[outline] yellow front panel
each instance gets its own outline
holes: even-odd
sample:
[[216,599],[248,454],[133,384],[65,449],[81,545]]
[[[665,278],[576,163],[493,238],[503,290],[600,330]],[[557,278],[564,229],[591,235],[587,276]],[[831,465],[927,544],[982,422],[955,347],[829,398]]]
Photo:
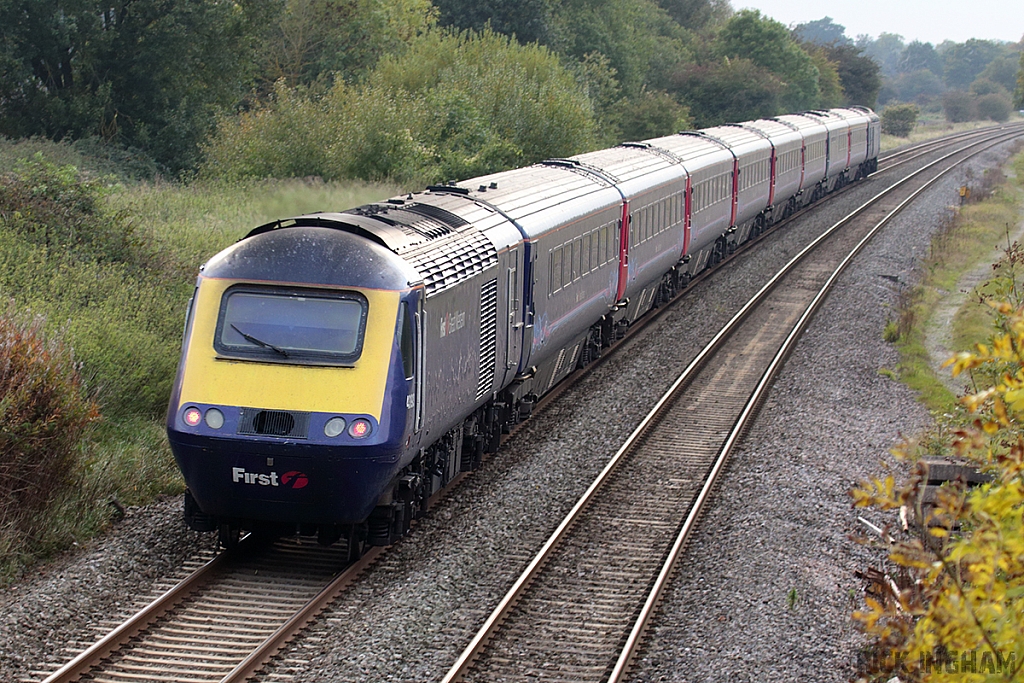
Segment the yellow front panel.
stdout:
[[399,292],[359,289],[369,302],[362,354],[353,367],[304,366],[217,358],[213,342],[223,293],[239,281],[202,278],[194,304],[194,319],[186,355],[179,409],[186,403],[198,403],[295,411],[363,413],[380,420],[397,319]]

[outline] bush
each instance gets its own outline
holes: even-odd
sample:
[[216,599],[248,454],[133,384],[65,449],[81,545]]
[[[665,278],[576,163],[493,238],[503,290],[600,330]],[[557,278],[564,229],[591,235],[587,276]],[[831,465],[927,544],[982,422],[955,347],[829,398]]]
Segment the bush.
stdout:
[[[931,501],[925,496],[930,466],[921,460],[913,467],[909,481],[899,488],[891,475],[865,482],[852,491],[855,505],[900,511],[906,533],[887,527],[882,533],[890,562],[899,568],[886,574],[877,571],[864,608],[853,615],[872,641],[860,673],[872,680],[936,680],[927,673],[956,672],[959,664],[979,675],[961,680],[996,680],[980,674],[1001,674],[997,680],[1019,680],[1024,664],[1024,640],[1020,628],[1024,607],[1024,526],[1020,512],[1024,507],[1024,374],[1024,314],[1005,300],[991,303],[998,316],[998,331],[989,344],[978,344],[974,352],[963,352],[948,361],[955,375],[972,372],[972,384],[980,378],[976,371],[989,366],[997,384],[961,399],[964,407],[927,447],[930,453],[952,452],[963,462],[991,476],[990,482],[969,488],[962,479],[939,488]],[[894,452],[901,458],[914,460],[916,448],[904,447]]]
[[15,172],[0,176],[0,225],[54,254],[107,262],[138,263],[141,253],[134,235],[134,227],[124,215],[111,215],[100,206],[106,188],[100,181],[83,177],[73,165],[58,166],[45,160],[40,152],[31,159],[17,163]]
[[127,211],[110,209],[105,187],[99,181],[85,178],[72,166],[56,166],[39,157],[21,164],[17,172],[0,175],[0,289],[22,308],[43,312],[50,321],[66,321],[63,336],[75,349],[85,381],[108,414],[156,416],[165,410],[180,338],[180,310],[186,298],[195,265],[176,263],[173,255],[142,239]]
[[899,137],[908,137],[915,126],[919,110],[915,105],[911,104],[889,105],[882,111],[881,118],[882,132]]
[[943,107],[947,121],[954,123],[966,122],[972,120],[974,113],[974,104],[973,99],[967,92],[953,90],[945,93],[942,99]]
[[537,45],[523,46],[490,31],[454,33],[437,30],[421,37],[402,55],[384,57],[362,86],[352,86],[338,82],[322,97],[278,84],[274,99],[262,108],[220,121],[216,135],[208,145],[204,175],[223,178],[320,176],[325,179],[355,178],[374,181],[391,179],[408,184],[471,177],[551,157],[566,156],[591,147],[596,127],[592,105],[582,87],[551,51]]
[[1011,111],[1011,103],[1009,97],[1003,92],[986,94],[978,99],[976,105],[978,117],[988,119],[997,122],[1005,122],[1009,118]]
[[6,311],[0,313],[0,517],[2,529],[18,528],[27,516],[46,507],[70,480],[77,465],[78,445],[88,424],[99,417],[97,404],[87,394],[70,350],[57,335],[45,335],[41,316],[25,323],[15,314],[13,304],[8,304]]

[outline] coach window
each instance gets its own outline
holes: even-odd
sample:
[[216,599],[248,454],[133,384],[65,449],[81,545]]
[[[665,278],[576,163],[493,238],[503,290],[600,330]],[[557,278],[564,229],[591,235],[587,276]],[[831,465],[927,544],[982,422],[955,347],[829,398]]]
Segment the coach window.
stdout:
[[562,246],[551,251],[550,293],[558,292],[562,286]]

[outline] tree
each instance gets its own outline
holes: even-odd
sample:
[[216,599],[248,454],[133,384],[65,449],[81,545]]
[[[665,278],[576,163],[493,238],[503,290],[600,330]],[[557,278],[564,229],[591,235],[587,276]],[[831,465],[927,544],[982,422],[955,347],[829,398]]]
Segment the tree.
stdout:
[[969,39],[965,43],[952,45],[943,52],[944,68],[944,77],[947,86],[954,89],[966,90],[978,75],[1003,52],[1003,48],[993,41],[974,39]]
[[823,48],[829,60],[836,64],[836,69],[844,95],[844,104],[874,107],[881,87],[878,63],[863,55],[861,48],[851,45],[838,45]]
[[1001,85],[1006,91],[1011,92],[1015,89],[1020,54],[1005,54],[990,62],[986,68],[979,74],[978,78],[982,78]]
[[328,179],[392,180],[413,185],[481,175],[547,158],[572,155],[593,147],[595,126],[590,100],[576,78],[549,49],[536,45],[522,46],[511,38],[488,31],[477,33],[435,29],[421,36],[400,55],[389,55],[380,60],[364,83],[351,85],[337,79],[324,96],[311,96],[308,90],[277,83],[273,98],[250,111],[220,119],[217,134],[208,145],[204,172],[213,177],[282,177],[316,175]]
[[879,66],[883,75],[888,76],[896,75],[901,57],[906,47],[901,35],[882,32],[875,41],[868,36],[858,36],[856,46],[862,49],[864,55],[874,60]]
[[672,89],[682,103],[688,106],[695,126],[704,127],[725,123],[773,116],[781,113],[780,98],[783,88],[782,83],[768,70],[758,66],[748,59],[729,59],[710,65],[692,65],[684,68],[675,76]]
[[1000,92],[993,92],[979,97],[976,103],[976,109],[979,117],[991,120],[997,122],[1005,122],[1009,118],[1012,105],[1010,98],[1004,91]]
[[669,78],[679,66],[693,60],[687,46],[692,36],[652,0],[563,0],[555,5],[552,49],[578,61],[594,53],[604,54],[613,70],[623,96],[637,98],[644,89],[665,89]]
[[1024,108],[1024,51],[1022,51],[1019,62],[1019,70],[1018,70],[1015,94],[1015,103],[1017,107]]
[[702,30],[727,20],[732,12],[728,0],[658,0],[658,5],[667,12],[669,16],[681,26],[691,30]]
[[853,45],[853,41],[845,35],[845,27],[835,22],[830,17],[826,16],[822,19],[801,24],[795,27],[794,32],[800,41],[807,43],[811,43],[821,46]]
[[943,66],[942,59],[931,43],[923,43],[919,41],[913,41],[907,45],[901,54],[896,67],[899,73],[912,73],[920,70],[926,69],[941,78],[943,74]]
[[536,42],[548,44],[552,41],[553,3],[549,0],[436,0],[435,4],[440,14],[439,20],[441,25],[480,31],[489,26],[494,32],[516,37],[521,44]]
[[828,53],[824,47],[811,44],[805,44],[805,50],[811,58],[813,63],[819,74],[818,84],[820,93],[818,106],[822,108],[838,107],[844,104],[845,97],[838,70],[838,64],[830,60]]
[[717,48],[720,55],[729,59],[741,58],[748,59],[755,65],[763,68],[775,75],[784,86],[781,96],[781,107],[793,111],[816,108],[820,94],[818,83],[819,73],[810,57],[790,35],[788,30],[781,23],[762,16],[758,10],[743,10],[729,20],[718,35]]
[[107,140],[143,148],[174,171],[192,166],[198,158],[198,146],[212,126],[216,112],[235,104],[246,93],[253,74],[253,36],[272,5],[251,0],[227,3],[216,0],[114,0],[63,0],[54,4],[30,0],[8,0],[0,5],[0,59],[4,68],[0,73],[0,134],[15,137],[39,135],[55,139],[73,139],[97,135]]
[[882,112],[881,117],[882,132],[899,137],[908,137],[915,126],[919,110],[914,104],[900,104],[886,107]]
[[922,104],[929,102],[944,94],[945,88],[939,77],[927,69],[920,69],[913,72],[899,75],[892,83],[898,94],[897,99],[904,102],[915,102]]
[[266,89],[281,78],[290,86],[312,84],[324,77],[329,81],[338,76],[350,81],[365,75],[382,55],[400,51],[434,23],[436,12],[428,0],[284,0],[279,12],[267,25],[260,42],[261,79]]
[[963,91],[953,90],[946,92],[943,96],[942,101],[946,119],[953,123],[970,121],[974,116],[974,100],[969,94]]

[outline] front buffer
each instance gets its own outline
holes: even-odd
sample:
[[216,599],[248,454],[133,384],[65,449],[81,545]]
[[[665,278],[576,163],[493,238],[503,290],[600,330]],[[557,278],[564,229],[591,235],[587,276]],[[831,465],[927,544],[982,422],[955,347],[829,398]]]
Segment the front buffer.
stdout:
[[[204,416],[212,406],[189,404],[179,411],[179,427],[168,430],[172,451],[198,509],[189,521],[194,528],[211,530],[221,524],[250,529],[274,525],[319,527],[360,523],[367,518],[400,467],[400,452],[385,440],[376,444],[372,434],[358,445],[340,445],[337,440],[352,439],[347,433],[334,438],[335,443],[317,443],[314,438],[304,442],[286,439],[268,440],[211,435]],[[247,419],[245,408],[232,410],[219,405],[216,409],[225,415],[225,423],[218,431],[232,433]],[[253,411],[264,429],[271,421],[291,414],[280,411]],[[310,432],[323,433],[323,424],[336,415],[308,415]],[[368,425],[371,432],[380,432],[379,424],[367,415],[350,419],[348,424]],[[200,423],[193,427],[187,423],[198,413]]]

